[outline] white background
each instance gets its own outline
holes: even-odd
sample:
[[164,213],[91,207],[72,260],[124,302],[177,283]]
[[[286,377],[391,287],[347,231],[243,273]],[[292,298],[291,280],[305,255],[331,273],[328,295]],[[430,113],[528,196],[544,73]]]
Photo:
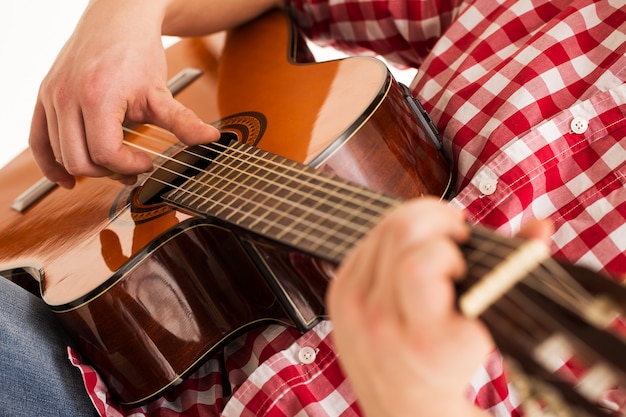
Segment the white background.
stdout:
[[10,0],[3,2],[0,20],[0,168],[27,147],[30,121],[40,82],[47,72],[65,41],[70,35],[88,0],[62,0],[58,1],[40,0],[28,0],[20,1]]

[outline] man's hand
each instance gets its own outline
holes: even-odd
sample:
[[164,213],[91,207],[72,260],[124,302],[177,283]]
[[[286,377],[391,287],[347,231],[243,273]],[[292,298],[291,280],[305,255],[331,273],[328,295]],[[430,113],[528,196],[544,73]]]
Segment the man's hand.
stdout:
[[173,98],[167,87],[167,72],[165,55],[161,41],[161,26],[165,5],[165,0],[96,1],[90,3],[71,37],[65,45],[41,86],[34,112],[29,141],[35,159],[45,176],[67,188],[72,188],[75,182],[74,176],[107,176],[126,183],[134,183],[137,175],[152,169],[152,159],[145,153],[132,151],[123,144],[122,124],[126,121],[134,123],[151,123],[171,131],[185,144],[205,143],[218,139],[219,131],[199,119],[195,114]]
[[[329,289],[327,305],[334,328],[334,339],[342,366],[349,378],[365,414],[378,417],[422,416],[466,416],[481,413],[465,399],[470,378],[494,348],[490,335],[480,321],[466,319],[456,309],[453,281],[464,274],[465,263],[458,245],[469,237],[469,229],[461,212],[430,197],[407,203],[392,211],[358,244],[341,265]],[[523,234],[528,237],[547,238],[550,229],[537,223]]]

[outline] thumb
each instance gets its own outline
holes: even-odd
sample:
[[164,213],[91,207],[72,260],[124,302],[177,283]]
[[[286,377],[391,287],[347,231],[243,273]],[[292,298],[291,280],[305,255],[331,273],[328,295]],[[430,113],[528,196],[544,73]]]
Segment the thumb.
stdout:
[[171,132],[182,142],[188,145],[192,145],[212,142],[218,140],[220,136],[219,130],[213,126],[206,123],[194,112],[175,99],[168,90],[157,95],[156,100],[149,104],[151,111],[150,122]]
[[552,234],[554,233],[554,226],[550,221],[546,219],[540,220],[533,220],[524,225],[518,233],[517,236],[527,239],[534,239],[539,240],[545,243],[548,243]]

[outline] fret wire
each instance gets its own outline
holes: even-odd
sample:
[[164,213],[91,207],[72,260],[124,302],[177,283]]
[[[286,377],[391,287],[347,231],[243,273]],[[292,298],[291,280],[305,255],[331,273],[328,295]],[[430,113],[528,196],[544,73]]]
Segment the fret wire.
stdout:
[[[197,145],[200,147],[211,150],[211,147],[234,150],[239,152],[243,152],[232,145],[224,145],[216,142],[211,144]],[[205,156],[191,152],[191,148],[187,147],[181,150],[181,153],[187,153],[209,162],[211,160]],[[331,183],[336,180],[332,177],[319,176],[314,172],[307,172],[305,173],[313,178],[322,179]],[[380,193],[378,197],[380,201],[392,205],[396,203],[395,199]],[[348,187],[353,186],[354,190],[367,193],[370,191],[366,189],[347,182],[344,186]],[[150,127],[160,131],[170,136],[175,137],[171,132],[167,130],[151,124]],[[189,168],[197,169],[194,165],[187,164],[173,158],[166,158],[169,160],[183,165]],[[133,131],[129,132],[150,139],[155,139],[150,136],[142,133]],[[143,150],[155,154],[160,157],[165,156],[160,153],[155,152],[145,148],[137,147]],[[234,142],[241,147],[259,149],[240,142]],[[127,145],[137,146],[130,141]],[[277,163],[275,167],[279,167],[281,163]],[[179,174],[175,172],[167,170],[175,174]]]
[[[223,181],[219,175],[213,175],[217,178],[218,184],[209,184],[205,181],[198,181],[197,178],[205,174],[207,170],[205,170],[200,173],[188,179],[187,183],[191,183],[187,190],[191,191],[193,194],[197,194],[192,198],[187,200],[187,204],[191,206],[195,206],[208,203],[211,201],[216,201],[218,200],[217,196],[220,192],[219,182]],[[187,152],[190,154],[200,158],[204,156],[191,152]],[[224,169],[217,172],[224,172],[228,175],[228,171]],[[211,194],[207,194],[212,191],[215,191]],[[189,166],[188,164],[184,164],[185,166]]]
[[[228,183],[235,185],[235,190],[238,188],[243,188],[238,180],[240,178],[247,172],[246,168],[250,169],[248,165],[240,158],[235,158],[229,155],[224,155],[234,161],[218,170],[217,174],[224,172],[226,173],[220,177],[220,181],[224,178],[228,178]],[[232,204],[225,203],[223,207],[215,212],[214,214],[219,217],[222,212],[228,209],[232,210],[230,215],[223,217],[228,220],[236,213],[241,212],[231,206]],[[233,189],[227,193],[225,192],[220,202],[221,203],[230,195],[237,197]],[[244,167],[244,169],[236,171],[227,167]],[[231,176],[234,172],[235,176]],[[260,168],[254,167],[258,170]]]
[[[304,205],[305,209],[304,210],[303,216],[307,216],[310,215],[326,202],[328,201],[325,197],[323,198],[317,198],[313,205]],[[292,242],[296,245],[301,241],[302,235],[307,234],[307,236],[313,227],[317,228],[319,223],[314,221],[308,228],[304,230],[300,231],[300,237],[296,237]],[[280,238],[288,232],[288,228],[286,228],[276,236]],[[299,200],[302,201],[307,198],[309,198],[307,194],[303,194],[303,198]],[[333,214],[331,213],[324,213],[324,215],[329,214]]]
[[[320,199],[318,205],[325,203],[327,203],[330,208],[329,212],[324,212],[326,217],[327,216],[333,217],[337,211],[345,207],[340,204],[333,204],[327,199]],[[333,234],[337,232],[336,228],[319,235],[318,240],[330,241],[329,237]],[[337,228],[340,228],[350,223],[349,219],[344,216],[339,216],[340,222],[337,222]],[[310,227],[302,231],[302,234],[310,234],[316,230]],[[347,212],[347,216],[349,216],[354,220],[356,210],[352,210]],[[364,234],[372,228],[370,227],[363,227],[363,230],[367,230],[362,234]],[[299,242],[297,240],[293,242],[296,244]]]
[[[361,194],[365,197],[369,197],[372,192],[371,190],[343,180],[334,176],[324,175],[313,167],[293,161],[297,164],[302,166],[302,168],[297,167],[297,171],[313,180],[317,180],[324,183],[331,185],[341,184],[342,188],[349,188],[356,193]],[[229,146],[215,143],[215,146],[234,153],[244,153],[246,148],[258,149],[261,156],[257,157],[260,162],[267,161],[265,155],[270,155],[270,153],[240,142],[236,142]],[[283,161],[274,162],[270,169],[277,171],[284,168],[284,161],[289,159],[279,156]],[[377,196],[382,203],[392,204],[396,201],[395,198],[381,194]],[[288,178],[289,172],[285,172],[285,177]],[[210,145],[199,145],[206,148]],[[193,154],[197,156],[202,157],[202,155]]]
[[203,193],[203,189],[208,189],[207,185],[201,182],[194,180],[194,177],[189,177],[186,183],[190,183],[191,185],[187,196],[184,197],[182,201],[186,204],[191,206],[195,205],[198,200],[202,197]]
[[[503,248],[499,245],[494,245],[493,248],[496,249],[500,249]],[[318,179],[320,177],[314,176],[311,177]],[[507,242],[509,242],[506,240],[504,240],[500,243]],[[309,174],[305,172],[307,171],[303,171],[306,173],[304,174]],[[281,174],[283,173],[279,173],[279,175]],[[358,189],[359,191],[361,190],[359,189]],[[268,198],[270,197],[265,197]],[[325,177],[324,179],[326,179]]]
[[[332,186],[336,189],[352,190],[356,198],[351,200],[355,205],[360,206],[364,198],[371,200],[374,195],[380,203],[386,205],[382,208],[386,209],[390,204],[397,203],[396,199],[384,195],[353,184],[347,181],[336,178],[326,176],[322,173],[312,168],[294,161],[278,156],[274,155],[271,161],[276,169],[271,169],[285,179],[292,180],[294,176],[306,176],[311,182],[302,181],[301,184],[308,185],[315,191],[329,192],[329,188],[324,185]],[[265,151],[259,150],[259,152],[268,155],[273,155]],[[278,183],[279,186],[284,187],[283,183]],[[343,195],[341,200],[347,200]],[[277,159],[281,159],[281,161],[273,162]],[[263,156],[260,161],[266,160]],[[356,193],[360,190],[360,196]],[[381,215],[380,211],[375,215]],[[285,165],[286,162],[292,165]],[[293,190],[293,188],[288,189]]]
[[[343,184],[345,188],[349,188],[363,191],[362,188],[354,187],[352,184],[348,183],[347,184]],[[388,199],[386,200],[392,201],[396,201],[391,198],[383,195],[379,195],[381,196],[377,196],[379,200]],[[319,179],[320,178],[316,175],[312,175],[308,172],[302,172],[306,175],[310,176],[310,177],[315,179]],[[256,148],[250,147],[246,145],[244,149],[252,149],[256,151],[260,151]],[[192,152],[188,152],[200,158],[203,158],[203,156]],[[283,168],[282,164],[276,163],[275,166]],[[370,195],[370,199],[371,197],[372,193],[368,191],[370,190],[364,190]],[[283,177],[290,178],[292,177],[284,175],[283,176]],[[234,150],[240,153],[243,151],[238,150]],[[333,183],[335,186],[337,183],[335,180]],[[259,158],[259,160],[263,161],[264,159],[263,158]],[[231,150],[232,146],[227,149]],[[297,172],[301,172],[299,169],[298,171],[294,171]],[[259,152],[264,152],[265,154],[265,151],[261,151]],[[238,145],[242,145],[244,144],[240,144]],[[272,154],[267,153],[270,155]],[[297,164],[296,162],[293,163]]]
[[[255,206],[262,209],[264,204],[272,199],[276,199],[276,195],[266,191],[269,186],[276,186],[278,183],[270,179],[269,176],[275,174],[275,172],[268,170],[263,171],[259,166],[254,166],[260,171],[265,173],[261,176],[251,177],[254,181],[247,186],[258,195],[261,190],[265,191],[262,201],[252,200]],[[276,222],[269,219],[267,219],[267,215],[273,213],[269,210],[264,210],[261,215],[257,215],[248,227],[253,228],[257,226],[262,220],[267,225],[262,229],[261,233],[265,233],[272,227],[276,227]],[[247,211],[239,220],[239,222],[243,222],[252,216],[253,211]],[[290,188],[281,185],[283,190],[291,192]],[[258,150],[255,148],[250,148],[253,153]],[[272,155],[270,159],[276,158],[276,155]],[[285,201],[292,202],[293,200],[289,199]],[[237,160],[243,160],[240,156]],[[293,203],[289,206],[293,209]],[[258,189],[254,186],[258,185]],[[237,185],[241,188],[240,184]],[[247,174],[248,170],[245,171]]]
[[[296,208],[300,209],[302,207],[307,207],[306,200],[311,198],[311,195],[306,193],[299,193],[296,198],[290,199],[295,203],[288,206],[286,210],[282,213],[291,215]],[[286,227],[276,235],[279,239],[283,238],[285,233],[290,229]],[[270,230],[268,225],[261,231],[264,233]],[[302,215],[293,215],[300,219],[301,216]],[[300,184],[296,188],[298,191],[301,184]],[[297,193],[293,193],[294,197]],[[292,161],[288,162],[293,164]]]
[[[342,181],[335,179],[325,182],[336,186],[340,185],[347,189],[350,189],[362,191],[364,195],[371,199],[372,196],[376,196],[377,200],[382,204],[386,203],[382,200],[387,200],[391,202],[397,203],[397,201],[387,196],[381,195],[360,187],[355,186],[346,181]],[[312,179],[322,179],[327,180],[327,176],[320,176],[311,174],[302,170],[307,168],[313,170],[312,168],[303,166],[297,170],[292,170],[292,175],[288,175],[283,172],[285,168],[282,164],[276,163],[275,165],[278,169],[272,171],[275,172],[284,178],[289,179],[293,176],[293,172],[297,173],[302,171],[304,173]],[[256,149],[257,153],[261,153],[269,155],[274,155],[237,142],[233,146],[227,147],[226,151],[221,154],[225,154],[228,151],[235,151],[241,153],[242,151],[238,149],[232,149],[236,145],[250,149]],[[212,161],[211,166],[216,165],[224,165],[228,168],[232,169],[218,160],[219,157]],[[280,183],[275,183],[280,188],[286,188]],[[321,185],[316,185],[316,189],[325,190],[319,186]],[[264,161],[268,159],[260,157],[259,160]],[[196,156],[201,157],[203,156],[201,155],[191,153]],[[361,201],[355,201],[355,204],[361,203]],[[383,214],[382,212],[378,212],[377,215]],[[386,205],[383,209],[389,208]],[[203,178],[202,176],[198,176],[198,178]],[[285,158],[277,157],[286,160]],[[288,173],[290,171],[284,171]]]
[[[262,229],[261,228],[262,233],[266,233],[269,229],[275,225],[275,222],[269,222],[265,220],[270,211],[266,210],[265,211],[262,216],[257,216],[254,221],[250,225],[250,227],[256,227],[260,221],[266,221],[267,225]],[[269,179],[268,176],[276,173],[271,170],[266,169],[263,178],[267,184],[275,185],[274,181]],[[259,205],[260,208],[262,208],[262,204],[266,203],[273,198],[275,198],[275,194],[268,193]],[[273,155],[268,159],[273,160],[278,156]],[[284,190],[288,190],[285,186]],[[256,151],[252,153],[256,153]]]
[[[267,170],[263,170],[260,166],[248,163],[247,166],[252,167],[242,171],[241,174],[246,176],[248,180],[241,181],[247,184],[248,189],[244,192],[251,192],[258,196],[257,187],[260,189],[262,187],[263,181],[267,181],[266,178],[269,173]],[[252,214],[258,210],[262,210],[265,208],[262,206],[274,196],[271,194],[267,194],[260,200],[256,199],[252,200],[247,199],[246,203],[250,204],[254,207],[247,211],[238,211],[241,215],[238,222],[245,222]],[[237,160],[241,160],[243,161],[241,157],[237,158],[232,155],[232,159]],[[267,213],[266,209],[259,217],[264,217]],[[256,172],[263,172],[262,177],[255,174]],[[255,176],[249,176],[250,172]],[[249,182],[251,178],[253,181]]]
[[[484,247],[484,242],[489,242],[492,249],[496,249],[500,252],[503,247],[506,249],[513,250],[515,247],[512,241],[504,238],[500,239],[495,239],[496,236],[500,237],[494,233],[483,231],[479,228],[475,228],[471,241],[467,246],[472,246],[472,244],[480,248],[482,242]],[[331,256],[335,257],[333,253],[343,250],[342,248],[337,249],[335,246],[335,252],[331,252]],[[315,242],[316,246],[320,247],[319,241],[325,239],[321,239],[317,238]],[[482,250],[483,254],[491,255],[491,251],[488,251]],[[230,183],[235,183],[234,179],[229,179]],[[492,262],[488,265],[492,267],[496,264]],[[241,175],[241,171],[235,178],[236,179]],[[219,170],[223,172],[224,167]],[[495,259],[495,256],[492,256],[491,259]],[[237,188],[241,186],[237,183]],[[350,238],[354,238],[354,236],[350,236]],[[331,230],[330,228],[325,230]],[[335,229],[333,232],[337,232]],[[230,193],[232,196],[232,191]],[[483,261],[485,258],[483,256]],[[499,261],[502,259],[500,257]],[[322,247],[325,245],[321,245]]]
[[[344,253],[354,245],[359,238],[360,237],[353,236],[353,237],[352,241],[348,242],[347,243],[347,240],[345,244],[337,245],[335,253],[331,253],[331,256],[336,256],[340,253]],[[370,229],[375,225],[373,224],[368,224],[367,226],[369,230]],[[347,222],[351,221],[354,217],[353,215],[351,218],[346,218]]]
[[[230,174],[240,174],[240,172],[233,170],[228,170],[226,166],[215,167],[216,171],[211,177],[216,179],[216,183],[209,183],[205,181],[197,181],[206,186],[206,191],[200,194],[197,199],[198,201],[197,206],[204,210],[209,210],[209,207],[216,209],[218,204],[222,206],[222,208],[229,208],[229,205],[223,203],[223,199],[230,194],[219,185],[224,184],[230,184],[234,182],[227,176]],[[205,176],[203,173],[202,178]]]
[[[273,185],[277,186],[277,188],[285,190],[291,193],[295,193],[294,192],[293,188],[286,187],[283,183],[272,181]],[[321,187],[317,184],[311,185],[311,187],[315,190],[326,192],[329,191]],[[354,200],[355,205],[360,206],[362,201],[358,200]],[[288,177],[285,175],[281,175],[283,173],[277,173],[280,175],[285,178],[292,179],[293,175]],[[213,161],[218,165],[225,165],[220,161]],[[343,185],[339,182],[335,182],[334,185],[337,186]],[[375,213],[378,216],[383,213],[380,211]],[[229,169],[233,168],[227,165],[225,166]],[[287,167],[281,166],[283,171]],[[370,200],[372,195],[375,193],[370,193]],[[362,230],[363,234],[368,230]],[[321,215],[325,217],[326,212]],[[291,170],[294,172],[301,172],[299,171]],[[295,190],[296,194],[299,190]],[[384,207],[385,211],[388,207]],[[350,212],[346,212],[346,214],[350,214]],[[367,221],[367,218],[362,220]],[[264,152],[263,150],[258,152]],[[364,213],[358,213],[361,214],[366,214]],[[255,147],[251,149],[256,149]],[[351,186],[347,188],[352,188]],[[282,201],[285,202],[285,200]]]
[[[304,212],[299,214],[298,219],[305,216],[320,218],[311,223],[314,227],[310,226],[303,230],[299,230],[300,237],[296,236],[290,241],[294,245],[298,245],[305,235],[310,242],[316,235],[318,237],[314,244],[319,247],[321,241],[325,246],[334,240],[318,236],[336,236],[339,230],[346,225],[345,216],[340,217],[341,221],[330,228],[319,228],[328,217],[332,218],[335,212],[344,208],[341,204],[344,198],[334,204],[332,199],[327,198],[327,195],[335,196],[338,194],[328,193],[332,190],[325,190],[325,196],[317,197],[312,204],[305,204],[306,208]],[[278,233],[277,238],[282,238],[292,231],[293,223],[291,228],[288,224],[283,230]],[[343,242],[356,240],[353,233],[347,232],[349,237],[342,239]],[[290,160],[285,169],[289,169],[298,163]],[[335,258],[337,254],[342,253],[340,249],[336,249],[331,256]],[[355,210],[347,211],[354,217],[361,205]],[[300,182],[308,187],[312,187],[320,188],[315,184],[308,184]],[[299,205],[304,200],[311,200],[306,196],[298,201]],[[367,232],[370,228],[364,228],[360,236]],[[290,207],[287,211],[289,214],[295,207]],[[328,230],[325,234],[319,230]],[[267,226],[264,231],[269,230]],[[299,178],[300,173],[296,174]],[[310,194],[314,196],[315,192]],[[320,217],[319,213],[323,213]]]
[[[329,252],[334,248],[327,243],[323,244],[325,245],[320,246],[316,246],[317,248],[321,250],[325,250]],[[299,221],[305,223],[309,223],[308,221],[295,217],[291,216],[291,218],[294,222]],[[181,191],[184,194],[188,194],[188,191],[183,189],[179,187],[175,187],[177,191]],[[254,200],[246,199],[243,200],[246,201],[250,203],[254,203]],[[305,240],[311,240],[311,236],[307,236]],[[312,245],[313,243],[317,244],[317,242],[313,241],[311,241]],[[263,221],[265,222],[260,222],[267,224],[267,220]],[[348,236],[344,236],[345,239]],[[220,204],[219,202],[215,205]]]
[[[215,185],[216,189],[225,194],[219,203],[221,203],[223,207],[215,212],[214,215],[219,216],[225,210],[229,209],[233,210],[229,216],[223,217],[227,220],[231,216],[239,213],[248,214],[238,210],[235,210],[228,204],[223,203],[223,199],[227,197],[229,193],[234,195],[232,190],[228,191],[219,188],[218,185],[223,183],[227,186],[231,184],[237,188],[258,193],[255,187],[264,178],[250,175],[250,166],[257,171],[265,172],[266,176],[268,171],[263,171],[259,165],[246,164],[240,157],[235,157],[227,153],[223,153],[221,158],[235,161],[236,165],[232,163],[225,163],[215,164],[220,166],[220,169],[215,168],[207,172],[218,178],[219,183]],[[259,207],[255,200],[245,199],[238,198],[242,201],[249,203],[254,203]],[[273,196],[268,194],[265,198],[266,201]],[[237,181],[240,177],[244,177],[244,181]],[[255,181],[250,183],[249,179],[253,179]],[[236,173],[236,176],[233,177],[232,173]]]
[[[187,190],[181,187],[176,187],[176,190],[179,192],[175,194],[179,194],[182,193],[184,194],[188,194]],[[301,223],[306,224],[310,223],[306,219],[296,218],[292,216],[290,217],[297,220]],[[325,249],[330,251],[331,247],[323,247],[329,245],[325,245],[320,247],[320,249]],[[208,175],[206,174],[210,174],[210,172],[206,172],[203,176],[203,177]],[[217,206],[218,204],[222,204],[219,202],[215,202],[217,203],[212,206]],[[254,201],[248,199],[247,201],[252,202]]]
[[[223,207],[217,212],[220,213],[227,208],[228,208],[228,205],[222,203]],[[197,196],[193,199],[196,200],[200,198],[204,198],[206,199],[206,196],[204,196],[204,193],[199,193],[203,195],[202,197],[201,196]],[[235,180],[242,174],[240,172],[234,179],[230,180],[231,183],[236,181]],[[133,132],[141,136],[146,136],[146,135],[139,132]],[[220,204],[223,200],[229,194],[226,194],[225,196],[220,199]],[[266,196],[264,201],[265,201],[271,197],[267,196]],[[500,247],[496,245],[495,249],[496,248],[500,249]],[[333,211],[337,211],[337,208],[334,208]],[[196,155],[202,158],[205,158],[202,156]],[[232,212],[229,216],[229,217],[232,216]],[[243,214],[248,216],[248,213]],[[200,185],[201,186],[197,188],[202,188],[200,183]],[[232,193],[232,191],[230,195],[234,195]],[[540,279],[536,281],[540,282]],[[360,191],[361,190],[357,188],[357,190],[359,190]],[[180,161],[176,161],[179,162],[180,164]],[[319,177],[314,177],[317,178]]]

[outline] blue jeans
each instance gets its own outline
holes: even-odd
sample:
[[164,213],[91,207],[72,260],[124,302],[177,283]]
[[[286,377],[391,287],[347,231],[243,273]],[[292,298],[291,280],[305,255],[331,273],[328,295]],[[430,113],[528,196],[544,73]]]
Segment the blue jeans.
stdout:
[[44,302],[1,276],[0,279],[0,416],[51,416],[68,417],[97,415],[85,391],[79,371],[71,365],[67,357],[66,348],[69,342],[67,337]]

